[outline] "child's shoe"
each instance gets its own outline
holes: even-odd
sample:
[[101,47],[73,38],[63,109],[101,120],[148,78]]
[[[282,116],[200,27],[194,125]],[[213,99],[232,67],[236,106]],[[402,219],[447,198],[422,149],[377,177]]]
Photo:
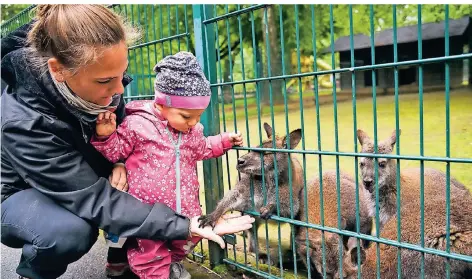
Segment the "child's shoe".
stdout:
[[178,263],[176,262],[171,264],[170,271],[169,279],[191,279],[191,276],[189,272],[183,267],[182,263]]

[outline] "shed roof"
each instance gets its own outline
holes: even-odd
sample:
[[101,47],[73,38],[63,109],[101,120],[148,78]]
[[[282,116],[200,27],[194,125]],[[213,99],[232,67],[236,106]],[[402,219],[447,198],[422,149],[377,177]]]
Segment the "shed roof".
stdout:
[[[445,21],[434,23],[422,23],[422,39],[423,41],[441,38],[445,38]],[[412,25],[403,27],[397,28],[397,44],[415,42],[418,40],[418,25]],[[464,35],[471,21],[470,16],[466,16],[459,19],[449,19],[449,37],[460,36]],[[391,45],[393,44],[393,29],[388,29],[374,34],[375,43],[375,47]],[[362,34],[357,34],[353,36],[354,44],[354,49],[362,49],[371,47],[370,36]],[[336,40],[334,44],[334,52],[350,51],[350,36],[344,36]],[[331,51],[331,46],[322,50],[321,53],[327,53]]]

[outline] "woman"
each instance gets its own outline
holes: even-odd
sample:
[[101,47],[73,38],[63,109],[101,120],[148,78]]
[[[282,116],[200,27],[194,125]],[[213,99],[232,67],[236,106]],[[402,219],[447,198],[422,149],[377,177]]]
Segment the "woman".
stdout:
[[124,192],[127,188],[125,170],[121,165],[113,166],[88,143],[94,131],[96,117],[100,112],[115,111],[119,123],[124,116],[124,105],[122,95],[124,88],[131,80],[125,73],[128,66],[127,43],[136,37],[131,29],[127,28],[120,17],[101,5],[37,5],[37,20],[30,26],[23,27],[17,34],[27,34],[28,47],[18,46],[18,38],[14,34],[2,41],[2,59],[1,64],[2,78],[8,86],[1,96],[2,155],[1,188],[2,198],[2,244],[24,250],[17,271],[20,276],[34,279],[57,278],[66,271],[67,266],[87,253],[97,239],[98,228],[126,237],[167,240],[187,239],[190,234],[210,239],[224,245],[220,235],[248,229],[254,220],[248,216],[229,220],[213,228],[198,228],[198,217],[189,219],[176,213],[163,204],[146,205]]

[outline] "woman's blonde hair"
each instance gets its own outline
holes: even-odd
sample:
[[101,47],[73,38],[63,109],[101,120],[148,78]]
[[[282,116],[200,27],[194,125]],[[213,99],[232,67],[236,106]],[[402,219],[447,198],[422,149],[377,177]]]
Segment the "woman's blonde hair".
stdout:
[[54,57],[63,65],[73,72],[95,61],[102,51],[108,47],[121,43],[131,44],[139,38],[139,32],[134,28],[126,23],[123,18],[109,9],[102,5],[74,5],[70,4],[52,5],[38,5],[36,8],[36,21],[28,35],[27,40],[31,47],[43,57],[48,58]]

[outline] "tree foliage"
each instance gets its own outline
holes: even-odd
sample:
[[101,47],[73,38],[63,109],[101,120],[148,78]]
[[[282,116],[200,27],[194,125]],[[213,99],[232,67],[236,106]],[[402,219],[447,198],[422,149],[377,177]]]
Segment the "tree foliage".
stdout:
[[6,21],[22,11],[23,10],[30,6],[29,4],[2,4],[0,5],[1,11],[1,22],[2,24]]
[[[267,77],[270,69],[271,76],[297,74],[300,63],[293,63],[292,58],[294,53],[300,56],[300,61],[308,59],[316,52],[316,56],[331,64],[331,54],[320,55],[320,50],[330,46],[331,42],[350,33],[349,5],[272,5],[267,8],[259,9],[223,19],[212,24],[216,40],[207,44],[215,44],[217,66],[217,83]],[[113,9],[123,15],[143,32],[141,43],[159,40],[165,40],[140,48],[130,50],[130,63],[129,70],[135,78],[133,91],[137,94],[152,94],[152,69],[156,62],[165,56],[180,50],[186,50],[195,53],[195,47],[192,5],[115,5]],[[362,33],[367,35],[371,33],[371,15],[375,33],[393,27],[393,5],[352,5],[352,28],[354,34]],[[418,5],[396,5],[397,28],[418,23]],[[421,5],[421,22],[437,22],[445,19],[445,5]],[[207,18],[223,15],[251,7],[250,5],[211,5],[207,12]],[[453,19],[472,15],[472,5],[462,4],[449,5],[449,17]],[[253,93],[256,89],[256,83],[250,83],[245,85],[225,86],[221,89],[226,96],[245,90]],[[2,21],[24,9],[27,5],[9,5],[2,5]],[[272,82],[272,89],[276,103],[284,100],[279,96],[284,92],[282,82]],[[258,84],[265,103],[268,99],[268,81]],[[189,35],[169,41],[164,38],[186,33]],[[270,67],[268,66],[269,54],[271,59]]]

